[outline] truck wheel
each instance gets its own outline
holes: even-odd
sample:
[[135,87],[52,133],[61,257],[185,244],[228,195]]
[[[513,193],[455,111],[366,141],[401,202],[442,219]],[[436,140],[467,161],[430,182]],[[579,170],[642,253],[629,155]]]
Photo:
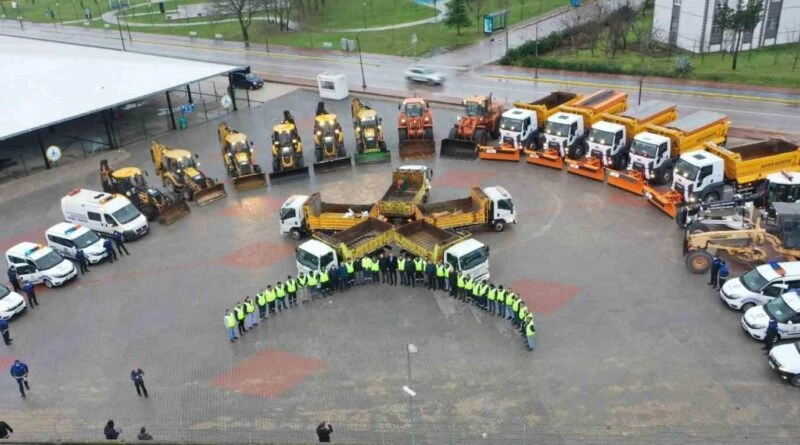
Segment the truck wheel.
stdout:
[[703,197],[703,202],[708,203],[719,201],[720,197],[718,192],[713,192]]
[[710,253],[705,250],[694,250],[687,255],[685,262],[688,269],[691,273],[698,274],[703,274],[710,269],[713,259]]
[[290,234],[293,240],[297,241],[301,240],[303,236],[302,232],[298,229],[297,228],[293,228],[290,230]]
[[457,129],[455,128],[451,128],[450,132],[449,130],[449,134],[448,138],[451,139],[456,139],[457,137]]
[[404,141],[408,140],[408,130],[404,128],[400,128],[399,130],[398,128],[398,138],[400,142],[404,142]]
[[495,232],[503,232],[506,224],[505,221],[499,220],[497,220],[492,223],[492,227]]
[[277,159],[273,159],[272,165],[273,169],[273,172],[276,173],[280,171],[280,164],[278,160]]
[[755,303],[750,302],[742,305],[741,311],[744,312],[754,307],[755,307]]
[[424,133],[423,138],[426,140],[433,140],[434,138],[432,126],[424,129]]
[[261,169],[260,165],[254,165],[254,171],[257,173],[262,173],[262,169]]
[[702,223],[703,222],[695,222],[690,224],[689,224],[686,230],[688,234],[695,234],[704,233],[710,231],[710,229],[707,225]]
[[800,387],[800,374],[793,376],[790,381],[791,385],[795,387]]
[[315,157],[316,161],[314,162],[318,162],[322,161],[323,157],[322,150],[320,149],[316,149],[315,152]]
[[477,144],[486,146],[488,142],[488,137],[487,133],[483,130],[478,130],[473,134],[473,139]]
[[661,185],[662,184],[667,185],[671,185],[673,177],[673,173],[672,169],[668,168],[665,168],[663,172],[660,176]]
[[624,170],[627,168],[629,161],[629,156],[625,153],[620,153],[613,161],[613,168],[619,171]]

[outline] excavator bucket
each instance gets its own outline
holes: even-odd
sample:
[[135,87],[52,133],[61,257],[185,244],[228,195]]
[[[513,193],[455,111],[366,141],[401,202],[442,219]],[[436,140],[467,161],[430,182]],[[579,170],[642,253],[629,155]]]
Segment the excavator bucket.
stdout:
[[647,197],[648,201],[675,220],[675,218],[679,207],[683,201],[681,194],[673,190],[668,191],[665,193],[660,193],[648,185],[643,186],[644,192],[644,196]]
[[221,199],[225,198],[227,194],[224,188],[224,183],[218,182],[213,185],[194,192],[194,199],[198,206],[204,206]]
[[561,170],[564,164],[562,159],[558,151],[549,149],[544,151],[538,151],[530,153],[526,159],[529,164],[541,165],[550,168]]
[[188,205],[185,201],[181,199],[171,203],[160,209],[158,222],[164,225],[168,225],[178,220],[191,213],[190,207]]
[[243,175],[233,178],[233,183],[237,192],[242,192],[267,187],[266,175],[262,172]]
[[398,147],[398,153],[401,160],[426,159],[434,157],[436,153],[436,146],[434,140],[418,139],[420,140],[410,140],[400,141]]
[[583,162],[575,160],[567,160],[567,172],[578,175],[601,182],[605,179],[605,171],[600,160],[593,157]]
[[301,179],[309,176],[309,167],[305,166],[299,168],[287,169],[275,172],[269,173],[269,177],[270,181],[278,181],[284,179]]
[[470,160],[475,160],[478,156],[478,145],[475,141],[469,140],[454,139],[450,138],[446,138],[441,141],[440,150],[440,157]]
[[315,174],[319,173],[323,173],[335,170],[352,166],[351,157],[346,155],[345,157],[337,158],[313,163],[314,169]]
[[608,169],[607,183],[611,186],[633,193],[640,196],[644,195],[644,191],[645,183],[643,174],[638,171],[627,171],[629,172]]
[[497,147],[489,146],[478,146],[478,154],[481,159],[492,160],[510,161],[517,162],[519,161],[521,157],[520,150],[510,145],[503,144]]
[[356,164],[372,164],[388,162],[391,160],[391,152],[384,150],[377,151],[373,151],[355,154],[354,158]]

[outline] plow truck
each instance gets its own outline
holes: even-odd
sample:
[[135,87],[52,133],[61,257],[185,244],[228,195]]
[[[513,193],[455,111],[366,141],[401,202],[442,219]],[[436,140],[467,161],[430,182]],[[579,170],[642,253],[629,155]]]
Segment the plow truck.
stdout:
[[310,195],[292,195],[282,204],[279,215],[280,229],[281,234],[289,234],[295,240],[299,240],[308,235],[318,232],[334,232],[347,229],[372,216],[377,216],[374,212],[375,204],[345,204],[327,203],[323,201],[320,193],[316,192]]
[[547,121],[552,115],[561,110],[561,107],[570,105],[583,98],[583,94],[558,91],[555,91],[537,100],[530,102],[514,101],[513,107],[534,112],[536,115],[536,129],[532,140],[533,144],[527,147],[523,150],[526,155],[544,148],[545,141],[543,136],[543,132]]
[[588,140],[589,148],[585,158],[567,162],[567,172],[582,176],[599,181],[605,180],[605,168],[626,170],[629,159],[629,149],[635,135],[644,131],[646,125],[661,125],[674,121],[677,117],[677,105],[662,101],[649,101],[634,109],[616,114],[607,114],[602,116],[601,120],[593,125],[589,133]]
[[222,157],[228,174],[232,181],[236,190],[240,192],[266,187],[267,183],[265,174],[259,165],[255,163],[255,158],[252,147],[253,142],[248,140],[246,135],[231,128],[227,123],[223,122],[218,126],[218,133]]
[[417,97],[407,98],[398,105],[399,112],[398,121],[398,153],[401,160],[420,159],[435,157],[436,151],[433,129],[433,122],[432,113],[426,100]]
[[630,148],[630,159],[626,170],[608,170],[608,185],[622,189],[641,196],[645,193],[645,183],[671,185],[675,163],[682,154],[700,150],[707,141],[722,144],[726,141],[730,122],[725,114],[706,111],[700,111],[667,124],[646,126],[646,131],[635,136]]
[[269,176],[270,180],[275,180],[283,178],[305,176],[309,176],[309,171],[308,167],[304,165],[302,142],[292,115],[287,109],[283,113],[284,117],[283,122],[274,126],[271,136],[273,163],[273,171]]
[[417,206],[427,201],[431,186],[430,182],[432,175],[431,170],[425,166],[404,166],[395,170],[392,175],[392,182],[389,188],[377,204],[376,209],[377,213],[398,225],[414,219],[417,213]]
[[800,169],[800,148],[796,145],[782,140],[772,139],[729,148],[724,148],[714,143],[706,143],[703,150],[685,153],[680,156],[674,167],[671,190],[661,194],[647,184],[644,188],[645,195],[651,203],[674,219],[678,211],[679,207],[685,203],[702,202],[706,203],[720,201],[725,195],[726,189],[730,189],[733,195],[750,195],[765,182],[771,174]]
[[199,163],[195,163],[196,153],[194,159],[188,150],[180,149],[171,149],[153,140],[151,147],[151,158],[154,164],[156,173],[161,177],[163,185],[173,194],[181,194],[186,201],[195,201],[200,207],[224,198],[227,196],[223,183],[208,177],[199,168]]
[[516,224],[516,212],[511,195],[502,187],[497,186],[484,188],[473,186],[469,197],[465,198],[418,205],[418,220],[422,219],[431,224],[442,229],[453,229],[470,230],[485,227],[490,228],[497,232],[503,231],[508,224]]
[[346,156],[346,151],[344,145],[344,135],[336,114],[326,112],[324,101],[319,101],[317,106],[314,124],[314,135],[315,157],[314,169],[315,173],[320,173],[352,165],[350,157]]
[[478,155],[478,146],[484,146],[488,145],[490,138],[497,139],[500,135],[499,122],[504,109],[503,105],[498,102],[493,102],[491,94],[487,96],[472,96],[463,101],[463,114],[459,116],[456,125],[449,131],[449,136],[441,141],[440,148],[440,157],[445,157],[461,159],[475,159]]
[[544,131],[546,143],[544,150],[529,153],[527,159],[529,163],[562,170],[565,157],[573,160],[582,158],[590,150],[587,138],[590,129],[593,124],[599,121],[604,114],[615,114],[627,110],[627,93],[607,89],[599,91],[574,102],[570,105],[561,106],[559,111],[550,116],[546,122]]
[[107,193],[125,195],[141,213],[150,221],[158,219],[159,223],[168,225],[189,214],[191,210],[180,194],[173,195],[162,193],[159,189],[149,186],[146,180],[147,173],[136,167],[125,167],[115,170],[111,168],[107,160],[103,159],[100,163],[100,174],[103,191]]
[[356,164],[375,163],[381,163],[390,161],[391,156],[387,149],[382,128],[382,120],[377,114],[377,112],[361,102],[359,98],[353,98],[351,105],[351,111],[356,143],[356,149],[355,160]]

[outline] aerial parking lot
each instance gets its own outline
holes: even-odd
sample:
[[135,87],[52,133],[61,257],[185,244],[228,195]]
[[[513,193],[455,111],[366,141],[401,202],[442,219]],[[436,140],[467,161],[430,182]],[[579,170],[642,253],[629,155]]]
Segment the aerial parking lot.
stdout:
[[[152,222],[149,235],[126,245],[132,255],[91,267],[89,273],[58,289],[37,288],[41,305],[11,321],[13,344],[0,353],[0,363],[7,366],[19,357],[29,364],[31,391],[26,401],[18,397],[13,379],[3,378],[0,417],[19,429],[17,440],[99,440],[106,421],[112,418],[129,441],[143,424],[160,441],[312,443],[316,424],[329,420],[338,443],[408,443],[413,431],[417,443],[681,443],[797,442],[798,390],[782,382],[768,366],[760,344],[743,333],[739,313],[728,308],[707,284],[709,277],[687,273],[681,249],[683,230],[645,199],[585,178],[531,164],[442,158],[401,162],[397,155],[397,101],[365,97],[364,101],[381,115],[392,164],[360,165],[241,193],[235,192],[220,158],[216,121],[161,136],[157,142],[199,154],[200,170],[224,182],[228,197],[202,207],[191,204],[191,214],[168,226]],[[528,353],[522,337],[509,323],[446,295],[418,287],[363,286],[294,308],[262,322],[236,343],[228,342],[222,316],[238,302],[297,271],[294,258],[297,242],[279,232],[278,210],[290,195],[320,192],[325,202],[367,204],[376,202],[390,184],[392,167],[422,163],[434,171],[430,202],[469,196],[471,185],[502,186],[512,194],[519,221],[502,232],[477,232],[474,237],[490,246],[491,282],[513,287],[536,316],[537,348]],[[0,246],[4,251],[21,241],[43,242],[45,229],[63,220],[59,200],[75,187],[101,190],[97,158],[90,158],[91,167],[66,167],[56,183],[30,184],[4,196],[0,221]],[[266,173],[271,171],[270,132],[290,109],[302,139],[306,166],[313,163],[312,131],[318,94],[297,89],[255,108],[232,114],[224,121],[253,140],[256,159]],[[151,184],[160,186],[146,142],[107,155],[113,167],[136,166],[148,171]],[[326,101],[327,110],[339,116],[349,156],[355,151],[349,101]],[[454,107],[432,106],[436,140],[445,138],[460,111]],[[144,368],[150,398],[138,398],[128,375],[133,368]],[[404,384],[415,390],[412,425]],[[417,345],[417,353],[407,354],[407,344]]]

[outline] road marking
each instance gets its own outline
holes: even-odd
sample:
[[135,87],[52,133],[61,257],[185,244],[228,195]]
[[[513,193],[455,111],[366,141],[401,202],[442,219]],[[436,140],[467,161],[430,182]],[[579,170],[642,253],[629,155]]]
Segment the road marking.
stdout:
[[[643,87],[641,91],[657,92],[680,95],[687,95],[719,98],[765,102],[770,102],[796,106],[800,106],[800,100],[783,99],[775,98],[743,95],[683,90],[655,87]],[[567,85],[606,88],[637,89],[637,86],[576,81],[548,79],[540,77],[536,78],[525,76],[520,76],[493,74],[482,74],[483,77],[494,78],[504,80],[514,80],[530,82],[536,82]]]

